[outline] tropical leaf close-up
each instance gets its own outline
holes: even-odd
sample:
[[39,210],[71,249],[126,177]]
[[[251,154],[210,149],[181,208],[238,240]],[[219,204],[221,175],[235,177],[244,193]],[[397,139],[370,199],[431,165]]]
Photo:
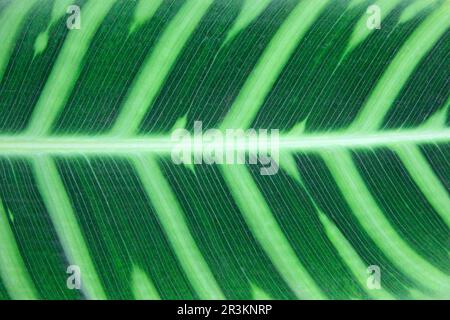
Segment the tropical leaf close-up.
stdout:
[[395,300],[450,299],[450,0],[0,0],[0,300],[132,299],[169,300],[351,300]]

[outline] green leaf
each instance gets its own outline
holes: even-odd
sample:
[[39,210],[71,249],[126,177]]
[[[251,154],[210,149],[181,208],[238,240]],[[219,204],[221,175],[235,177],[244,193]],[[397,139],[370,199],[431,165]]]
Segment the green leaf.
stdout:
[[[450,27],[450,0],[400,0],[396,1],[336,0],[77,0],[0,0],[0,227],[0,299],[414,299],[450,297],[449,241],[450,213],[450,140],[448,62]],[[261,163],[177,164],[171,155],[180,144],[172,138],[177,129],[194,132],[196,121],[222,135],[229,129],[279,129],[277,173],[261,175]],[[243,150],[247,156],[255,147],[237,139],[225,142],[217,140],[203,142],[202,149],[189,150],[189,160],[215,148],[230,154]],[[367,27],[368,6],[380,7],[380,29]],[[74,13],[67,9],[71,5],[80,6],[80,29],[69,29],[66,22]],[[71,272],[71,265],[80,269],[81,288],[68,285],[77,274]],[[379,287],[374,287],[372,270],[381,270]],[[195,134],[181,146],[185,148],[195,141]]]

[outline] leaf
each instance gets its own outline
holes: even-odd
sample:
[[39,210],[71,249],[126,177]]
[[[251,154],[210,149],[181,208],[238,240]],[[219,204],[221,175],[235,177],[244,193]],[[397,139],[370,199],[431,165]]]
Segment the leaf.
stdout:
[[[413,0],[381,1],[349,0],[142,0],[64,1],[0,0],[0,221],[0,299],[398,299],[449,298],[450,150],[448,61],[450,1]],[[203,130],[218,128],[223,135],[227,129],[279,129],[279,159],[277,174],[262,175],[258,164],[176,164],[171,156],[178,143],[171,138],[176,129],[193,132],[199,120]],[[201,152],[217,147],[228,153],[254,148],[238,140],[204,142]],[[68,5],[80,6],[80,29],[67,29]],[[380,6],[381,29],[367,28],[368,6]],[[81,290],[69,287],[71,265],[80,268]],[[380,287],[374,289],[372,270],[381,270]],[[200,151],[189,149],[189,159],[197,159]],[[194,142],[195,134],[182,147]]]

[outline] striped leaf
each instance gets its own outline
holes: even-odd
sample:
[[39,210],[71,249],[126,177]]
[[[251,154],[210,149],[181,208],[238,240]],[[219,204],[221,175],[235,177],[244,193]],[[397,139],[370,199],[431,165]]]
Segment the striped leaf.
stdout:
[[[0,299],[397,299],[450,298],[449,228],[450,224],[450,129],[449,106],[450,0],[0,0]],[[253,163],[178,164],[173,159],[175,129],[193,130],[200,120],[203,130],[279,129],[278,172],[266,175]],[[238,139],[219,146],[229,154],[243,148]],[[241,151],[249,154],[248,144]]]

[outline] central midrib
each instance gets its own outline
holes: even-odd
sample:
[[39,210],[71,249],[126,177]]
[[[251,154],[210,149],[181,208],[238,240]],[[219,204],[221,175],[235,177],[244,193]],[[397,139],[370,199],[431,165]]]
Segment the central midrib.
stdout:
[[[136,136],[127,138],[107,136],[64,136],[30,137],[18,135],[0,135],[0,155],[24,155],[47,154],[59,155],[70,154],[116,154],[149,153],[164,154],[171,153],[176,146],[180,147],[180,142],[172,140],[170,135]],[[329,149],[366,149],[376,147],[393,147],[403,145],[414,145],[432,143],[443,143],[450,142],[450,129],[437,130],[417,130],[383,131],[367,134],[342,132],[344,133],[324,133],[297,135],[282,134],[279,138],[279,149],[285,151],[317,151]],[[245,150],[257,140],[244,138],[226,142],[215,141],[208,146],[212,148],[221,147],[227,150]],[[183,145],[188,147],[189,143]],[[193,142],[193,137],[189,142]]]

